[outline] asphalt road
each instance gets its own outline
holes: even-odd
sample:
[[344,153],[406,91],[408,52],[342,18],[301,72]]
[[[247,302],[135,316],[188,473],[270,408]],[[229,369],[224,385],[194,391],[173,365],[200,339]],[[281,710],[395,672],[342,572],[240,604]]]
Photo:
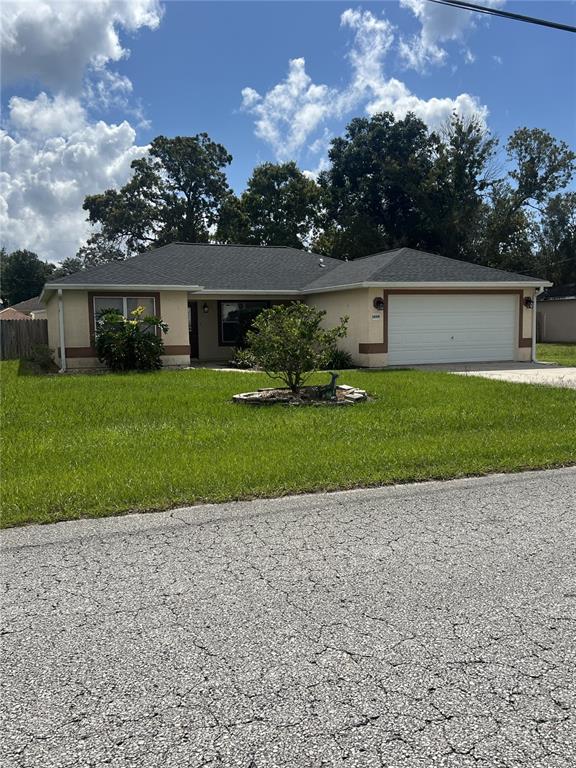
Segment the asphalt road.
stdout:
[[2,768],[70,766],[159,767],[387,766],[391,768],[519,768],[573,768],[576,764],[576,541],[576,469],[505,476],[216,506],[6,531],[2,558],[7,586],[3,607]]

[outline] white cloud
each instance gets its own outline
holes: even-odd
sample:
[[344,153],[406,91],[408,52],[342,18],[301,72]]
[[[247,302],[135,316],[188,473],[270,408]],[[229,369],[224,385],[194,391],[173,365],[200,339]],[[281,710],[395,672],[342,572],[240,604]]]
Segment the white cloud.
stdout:
[[137,146],[135,128],[126,120],[117,124],[90,119],[88,111],[118,109],[135,118],[139,126],[146,124],[138,100],[134,99],[132,81],[107,67],[130,54],[119,38],[121,32],[135,33],[142,28],[156,29],[163,14],[159,0],[4,0],[1,9],[2,75],[4,83],[13,85],[25,81],[46,88],[34,98],[11,97],[8,106],[8,115],[0,135],[0,224],[3,245],[9,248],[31,248],[43,258],[58,260],[74,255],[91,231],[82,207],[85,196],[125,184],[131,173],[130,162],[146,153],[146,146]]
[[127,121],[114,125],[101,121],[90,123],[80,102],[72,97],[57,96],[53,99],[42,93],[32,101],[15,96],[9,103],[8,131],[0,132],[1,171],[0,176],[0,227],[4,245],[9,248],[28,248],[37,252],[41,257],[56,261],[74,254],[90,232],[82,206],[85,195],[122,185],[130,177],[130,161],[145,154],[146,147],[137,145],[135,130]]
[[405,84],[396,79],[391,79],[382,84],[377,94],[377,98],[368,104],[367,109],[369,114],[387,111],[391,111],[397,119],[403,119],[410,111],[421,119],[432,129],[438,128],[449,119],[454,112],[460,116],[466,118],[476,117],[484,124],[488,113],[486,106],[481,105],[476,98],[466,93],[460,94],[454,99],[448,97],[440,98],[433,97],[427,100],[423,100],[412,94]]
[[[362,104],[368,114],[389,110],[398,118],[403,118],[411,110],[432,128],[438,127],[454,112],[467,117],[474,115],[485,121],[488,111],[471,94],[463,93],[454,98],[447,97],[424,100],[412,93],[403,82],[386,76],[384,70],[385,60],[394,43],[394,29],[388,20],[375,16],[370,10],[348,9],[341,14],[341,26],[353,30],[354,38],[347,56],[352,70],[349,85],[339,89],[323,84],[315,84],[307,72],[303,58],[290,60],[287,78],[262,95],[249,86],[242,91],[242,108],[255,116],[255,134],[270,145],[279,160],[294,158],[305,146],[311,153],[325,151],[321,137],[326,135],[326,121],[348,115]],[[314,134],[320,130],[324,132],[318,139]]]
[[341,26],[351,28],[355,33],[354,41],[348,56],[354,73],[353,80],[348,90],[350,103],[354,104],[359,101],[366,92],[373,91],[378,88],[382,80],[383,62],[394,41],[394,28],[387,19],[375,17],[370,11],[366,11],[347,9],[341,16]]
[[59,134],[70,135],[75,131],[83,127],[86,122],[86,112],[77,99],[58,94],[54,99],[50,98],[46,93],[42,92],[33,100],[14,96],[9,103],[10,124],[15,131],[28,133],[37,138],[52,136]]
[[255,115],[255,134],[274,147],[277,157],[283,159],[292,157],[306,142],[311,133],[328,117],[334,113],[339,95],[338,91],[327,86],[314,84],[305,70],[305,62],[303,58],[290,60],[287,78],[275,86],[263,97],[252,88],[243,88],[242,93],[242,107]]
[[[448,55],[443,45],[448,42],[463,41],[466,35],[474,26],[478,15],[465,10],[423,0],[400,0],[400,5],[413,13],[422,26],[419,33],[408,38],[401,38],[399,45],[399,52],[406,65],[411,68],[422,71],[429,65],[436,65],[445,63]],[[484,5],[494,7],[502,6],[505,0],[485,0]],[[468,51],[469,57],[474,54]]]
[[118,61],[130,53],[122,46],[119,36],[119,28],[132,33],[143,27],[156,29],[163,14],[158,0],[4,0],[1,7],[1,41],[3,57],[2,75],[4,83],[17,83],[24,80],[33,80],[55,90],[79,94],[86,70],[90,68],[102,69],[107,63]]

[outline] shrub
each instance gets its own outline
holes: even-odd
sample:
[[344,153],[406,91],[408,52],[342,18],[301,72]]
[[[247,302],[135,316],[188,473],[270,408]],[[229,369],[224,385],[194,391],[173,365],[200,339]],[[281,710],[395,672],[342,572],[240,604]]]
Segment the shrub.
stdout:
[[341,370],[354,368],[356,367],[349,352],[338,348],[339,347],[334,347],[331,351],[326,367],[332,369]]
[[240,369],[252,369],[256,367],[256,360],[252,351],[244,348],[237,348],[234,353],[234,357],[231,361],[232,365]]
[[160,333],[168,332],[168,326],[155,316],[143,316],[144,308],[139,306],[127,319],[116,310],[103,310],[97,320],[95,336],[95,344],[98,357],[112,371],[147,371],[160,369],[162,365],[161,356],[164,352],[164,346]]
[[271,377],[281,379],[295,395],[313,372],[325,367],[336,344],[337,339],[342,338],[346,335],[347,318],[341,319],[340,324],[332,329],[325,329],[321,327],[325,312],[303,303],[293,303],[289,305],[279,305],[263,310],[253,322],[253,329],[247,333],[248,348],[253,354],[257,364]]
[[53,358],[54,352],[46,345],[42,344],[33,346],[27,361],[38,368],[44,373],[48,373],[55,370],[56,366]]

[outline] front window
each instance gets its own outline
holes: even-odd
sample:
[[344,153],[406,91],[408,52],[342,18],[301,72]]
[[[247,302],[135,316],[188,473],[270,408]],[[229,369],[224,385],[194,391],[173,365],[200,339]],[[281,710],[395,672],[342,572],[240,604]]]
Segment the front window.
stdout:
[[156,312],[154,297],[130,297],[114,296],[100,297],[96,296],[94,299],[94,319],[97,320],[103,311],[110,310],[116,310],[125,317],[128,317],[130,313],[140,306],[144,307],[144,311],[143,316],[154,316]]
[[[102,313],[108,310],[115,310],[125,317],[129,317],[131,312],[141,306],[144,307],[143,317],[156,315],[156,303],[154,297],[137,297],[107,296],[103,297],[95,296],[93,300],[93,306],[94,328],[96,328],[96,324]],[[154,329],[150,329],[150,332],[155,333]]]
[[223,301],[219,302],[220,324],[220,337],[219,341],[221,346],[243,346],[245,342],[245,337],[247,332],[251,327],[254,320],[261,311],[270,306],[270,302],[266,301],[255,301],[227,302]]

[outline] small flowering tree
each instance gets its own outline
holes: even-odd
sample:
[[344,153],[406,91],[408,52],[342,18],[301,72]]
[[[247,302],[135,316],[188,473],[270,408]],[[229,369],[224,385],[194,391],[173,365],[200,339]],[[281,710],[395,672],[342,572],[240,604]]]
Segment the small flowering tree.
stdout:
[[153,316],[143,316],[144,308],[140,306],[133,311],[127,319],[116,309],[103,310],[97,320],[95,334],[95,344],[98,357],[112,371],[148,371],[160,369],[162,365],[161,356],[164,352],[164,345],[160,334],[168,332],[168,327],[160,318]]
[[339,326],[326,330],[321,325],[325,312],[303,303],[293,303],[289,305],[279,305],[263,310],[253,322],[252,328],[247,334],[248,349],[252,352],[258,366],[273,378],[279,378],[296,396],[312,373],[323,368],[328,364],[335,347],[337,340],[345,336],[348,318],[341,318]]

